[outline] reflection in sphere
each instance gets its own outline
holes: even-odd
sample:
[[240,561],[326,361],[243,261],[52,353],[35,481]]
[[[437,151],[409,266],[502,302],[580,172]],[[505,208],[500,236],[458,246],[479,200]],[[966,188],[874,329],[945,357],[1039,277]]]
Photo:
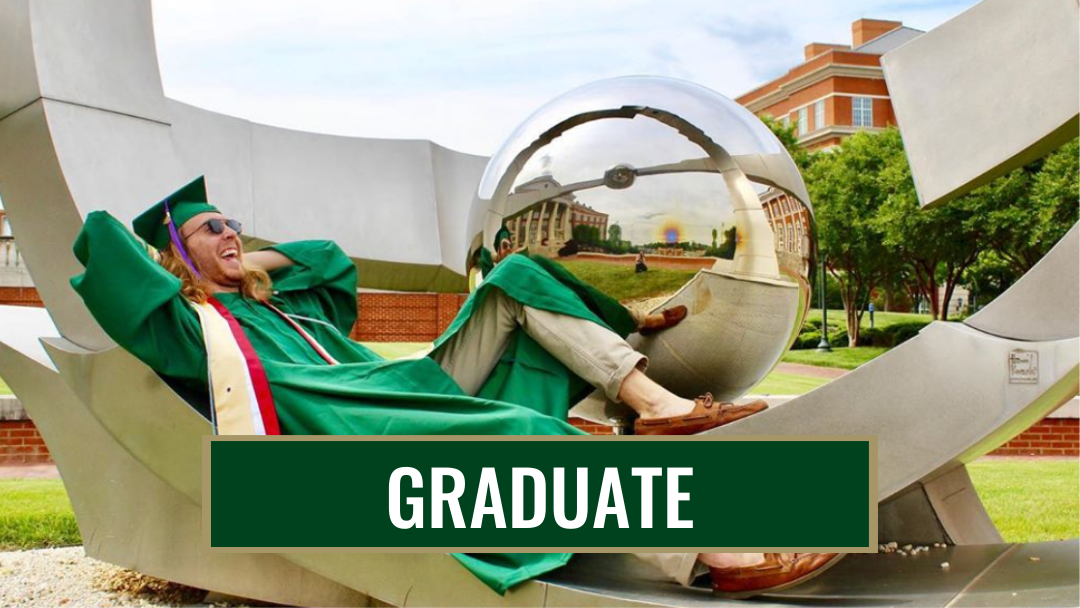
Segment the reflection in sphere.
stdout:
[[[471,260],[476,260],[479,247],[493,248],[496,232],[506,229],[511,249],[557,261],[577,277],[613,297],[630,310],[647,313],[683,303],[690,314],[680,325],[650,337],[633,334],[629,342],[651,359],[647,374],[674,392],[690,398],[709,390],[720,400],[732,400],[746,393],[770,371],[796,336],[809,302],[809,274],[813,260],[813,225],[804,184],[790,156],[768,128],[741,106],[707,89],[689,83],[659,78],[621,78],[588,85],[549,102],[523,123],[488,163],[470,219]],[[594,396],[576,409],[576,414],[599,420],[618,412],[618,408]]]

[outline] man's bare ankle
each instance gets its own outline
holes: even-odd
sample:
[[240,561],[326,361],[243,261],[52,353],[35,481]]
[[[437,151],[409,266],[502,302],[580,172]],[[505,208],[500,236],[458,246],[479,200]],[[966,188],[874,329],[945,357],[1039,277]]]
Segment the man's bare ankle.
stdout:
[[669,399],[659,403],[650,408],[645,412],[639,411],[639,416],[643,418],[664,418],[684,415],[690,413],[694,408],[694,402],[678,398],[673,400]]

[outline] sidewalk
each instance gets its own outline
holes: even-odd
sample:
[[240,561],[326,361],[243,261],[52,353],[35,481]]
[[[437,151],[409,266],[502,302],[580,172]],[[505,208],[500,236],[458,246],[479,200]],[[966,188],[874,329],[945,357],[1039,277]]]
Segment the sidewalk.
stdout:
[[775,369],[776,372],[802,376],[832,379],[838,378],[846,374],[849,370],[838,368],[814,366],[794,363],[780,362]]
[[0,479],[59,479],[60,475],[55,464],[34,464],[30,465],[0,465]]

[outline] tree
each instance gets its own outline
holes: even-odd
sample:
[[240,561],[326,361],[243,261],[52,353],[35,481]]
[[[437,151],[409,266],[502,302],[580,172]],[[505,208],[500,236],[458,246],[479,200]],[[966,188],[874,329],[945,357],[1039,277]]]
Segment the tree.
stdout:
[[985,249],[979,253],[975,263],[967,269],[962,280],[965,285],[971,290],[973,303],[977,299],[980,304],[984,305],[1005,291],[1020,277],[1013,266],[1006,261],[993,249]]
[[712,241],[711,245],[713,249],[717,248],[718,228],[713,228],[711,232],[712,236]]
[[798,143],[798,136],[796,132],[796,125],[790,124],[786,126],[779,120],[770,115],[766,114],[759,117],[780,141],[791,156],[799,170],[804,173],[810,166],[817,155],[801,147]]
[[1080,207],[1080,139],[1073,140],[1048,156],[1034,176],[1032,194],[1037,206],[1039,223],[1032,233],[1034,241],[1047,251],[1063,237],[1078,219],[1078,207]]
[[814,202],[819,249],[824,258],[827,270],[837,281],[847,320],[849,346],[858,346],[860,323],[871,293],[883,279],[890,264],[890,252],[884,247],[879,226],[875,221],[878,210],[888,197],[877,176],[891,163],[896,163],[899,135],[884,138],[860,131],[827,153],[817,155],[806,173],[808,188]]
[[728,229],[723,231],[723,240],[717,251],[717,257],[725,259],[734,259],[734,256],[737,245],[737,230],[736,226],[733,226]]
[[608,229],[608,239],[612,244],[619,245],[621,241],[621,228],[618,223],[613,223]]
[[1078,140],[1074,139],[1046,157],[1015,170],[972,193],[977,197],[974,210],[985,236],[987,248],[994,252],[997,262],[1006,262],[1017,277],[1022,276],[1056,244],[1077,220],[1078,194],[1080,167]]
[[572,228],[572,237],[579,245],[598,245],[601,241],[599,228],[583,224],[579,224]]
[[874,136],[879,138],[889,159],[876,178],[882,191],[888,193],[874,223],[883,236],[884,244],[907,264],[920,295],[928,300],[932,316],[943,320],[947,318],[947,305],[966,270],[975,263],[982,245],[983,230],[975,210],[982,203],[984,195],[978,191],[930,210],[920,208],[899,132],[894,128]]

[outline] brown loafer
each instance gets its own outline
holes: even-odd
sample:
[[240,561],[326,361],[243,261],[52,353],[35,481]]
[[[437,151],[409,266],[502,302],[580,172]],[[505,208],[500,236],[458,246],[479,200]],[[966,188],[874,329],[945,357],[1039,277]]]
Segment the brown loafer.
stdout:
[[648,315],[639,331],[642,336],[649,336],[669,328],[673,327],[685,319],[688,314],[688,308],[684,305],[679,305],[671,308],[665,309],[659,313]]
[[780,553],[765,553],[765,562],[752,566],[728,568],[710,568],[714,595],[729,599],[741,599],[765,593],[775,592],[792,587],[810,580],[823,573],[840,561],[847,554],[843,553],[804,553],[800,554]]
[[682,416],[659,418],[638,418],[635,423],[635,435],[686,435],[695,434],[730,423],[767,409],[767,404],[760,400],[738,406],[728,403],[714,403],[711,392],[695,399],[695,407],[691,412]]

